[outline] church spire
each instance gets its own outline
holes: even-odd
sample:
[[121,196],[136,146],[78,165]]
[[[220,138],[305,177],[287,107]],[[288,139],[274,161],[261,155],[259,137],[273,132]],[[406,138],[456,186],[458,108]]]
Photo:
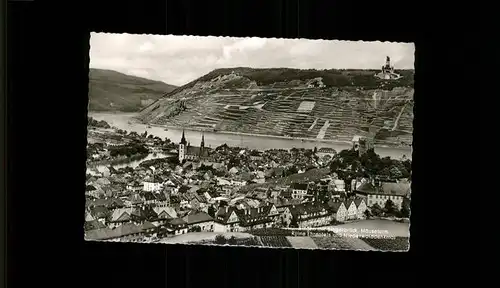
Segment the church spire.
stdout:
[[203,148],[205,143],[204,138],[204,132],[202,132],[201,148],[202,147]]
[[180,143],[181,144],[187,145],[186,144],[187,142],[185,136],[185,132],[183,128],[182,137]]

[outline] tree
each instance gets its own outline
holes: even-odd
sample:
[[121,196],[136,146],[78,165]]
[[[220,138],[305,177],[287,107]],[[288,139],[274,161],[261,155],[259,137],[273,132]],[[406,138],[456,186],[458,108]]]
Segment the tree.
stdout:
[[208,208],[208,213],[211,217],[215,218],[216,214],[216,210],[211,204]]
[[403,202],[403,204],[402,204],[400,212],[401,212],[401,216],[407,218],[410,216],[410,209],[409,205]]
[[379,203],[375,203],[371,208],[371,214],[374,216],[380,216],[382,212],[382,208],[377,204]]
[[318,147],[314,147],[313,153],[316,154],[318,149],[316,148]]
[[294,228],[298,228],[298,223],[296,219],[295,218],[294,216],[291,220],[289,227]]
[[236,245],[237,243],[236,238],[235,236],[231,236],[228,240],[227,243],[230,245]]
[[225,237],[224,236],[219,234],[219,236],[218,234],[215,238],[215,243],[221,245],[227,244],[225,243],[227,242]]
[[407,159],[403,161],[402,162],[403,165],[407,171],[411,171],[412,169],[412,161],[408,159]]
[[392,166],[390,169],[390,174],[391,178],[395,179],[399,179],[402,178],[403,175],[399,168],[396,166]]
[[408,178],[410,177],[410,173],[409,172],[406,168],[406,167],[403,166],[399,168],[399,169],[401,173],[401,177],[404,178]]
[[368,219],[372,216],[369,210],[367,208],[364,212],[365,217]]
[[312,157],[313,153],[313,151],[308,149],[309,150],[307,150],[304,152],[304,156],[308,158]]
[[389,177],[391,176],[390,169],[388,167],[384,167],[381,171],[380,169],[379,175],[385,177]]
[[388,214],[394,214],[395,210],[396,210],[393,202],[390,199],[386,201],[385,204],[384,208],[384,212]]
[[298,170],[296,166],[291,166],[287,171],[287,176],[290,175],[297,174],[298,172]]

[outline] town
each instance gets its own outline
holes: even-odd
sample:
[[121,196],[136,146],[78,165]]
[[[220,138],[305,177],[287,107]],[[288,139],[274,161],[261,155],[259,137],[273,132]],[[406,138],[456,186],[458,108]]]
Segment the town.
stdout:
[[[162,139],[147,133],[130,132],[111,127],[108,123],[90,118],[88,128],[85,223],[85,239],[92,240],[146,242],[157,242],[191,233],[211,235],[217,235],[215,240],[203,243],[227,244],[236,243],[234,235],[227,242],[223,235],[234,233],[247,233],[253,235],[300,235],[305,231],[324,231],[342,224],[373,219],[408,222],[410,212],[411,174],[411,159],[380,158],[375,152],[370,140],[362,137],[353,137],[351,149],[338,151],[329,148],[299,149],[273,149],[262,151],[224,145],[213,148],[206,146],[204,136],[199,139],[189,139],[188,131],[184,131],[179,139]],[[266,246],[289,246],[285,242]],[[128,161],[140,164],[127,166]],[[247,245],[240,241],[239,245]]]

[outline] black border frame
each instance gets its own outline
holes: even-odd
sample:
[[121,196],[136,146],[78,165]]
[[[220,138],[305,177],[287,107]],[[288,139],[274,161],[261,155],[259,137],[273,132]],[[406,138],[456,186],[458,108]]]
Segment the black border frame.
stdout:
[[[442,70],[453,71],[452,64],[460,53],[460,47],[440,46],[437,42],[447,42],[446,35],[435,28],[445,22],[447,7],[441,11],[437,6],[417,7],[416,3],[390,1],[356,4],[346,1],[250,1],[221,1],[217,3],[191,0],[177,1],[143,3],[139,1],[63,3],[50,7],[37,1],[12,1],[8,3],[7,74],[8,99],[6,109],[7,138],[6,167],[8,216],[7,235],[8,244],[7,273],[10,286],[28,286],[32,280],[56,286],[65,286],[80,283],[100,287],[128,287],[152,285],[179,287],[196,287],[200,284],[233,287],[243,284],[253,286],[308,287],[326,280],[328,285],[374,284],[425,285],[435,276],[444,276],[444,265],[454,270],[453,275],[465,275],[466,270],[457,263],[444,262],[456,254],[465,252],[459,241],[448,241],[450,236],[468,232],[463,230],[473,219],[460,218],[459,227],[451,220],[445,229],[435,219],[435,214],[453,213],[455,205],[464,205],[457,193],[464,191],[453,168],[463,167],[471,159],[457,158],[452,150],[461,148],[445,143],[461,136],[468,120],[451,114],[465,109],[468,103],[448,99],[459,99],[462,92],[450,85],[460,80],[452,73],[435,73]],[[90,30],[96,32],[244,36],[351,40],[416,42],[416,78],[413,171],[413,184],[410,251],[406,253],[334,251],[272,250],[265,249],[96,243],[83,241],[83,193],[79,194],[79,185],[84,185],[84,158],[88,56],[88,39]],[[394,29],[380,28],[373,23],[386,20],[395,21]],[[389,272],[391,278],[378,281],[364,279],[378,279]]]

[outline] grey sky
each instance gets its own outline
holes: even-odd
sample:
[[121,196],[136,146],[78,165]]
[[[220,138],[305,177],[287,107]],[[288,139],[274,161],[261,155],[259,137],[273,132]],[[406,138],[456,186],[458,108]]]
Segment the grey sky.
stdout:
[[127,74],[161,81],[174,85],[183,85],[217,68],[240,67],[267,68],[285,67],[289,68],[316,69],[348,68],[355,69],[378,69],[384,64],[385,56],[390,56],[392,64],[398,69],[414,69],[414,44],[408,43],[315,40],[301,39],[251,38],[183,36],[165,35],[125,34],[92,33],[90,43],[90,67],[115,70]]

